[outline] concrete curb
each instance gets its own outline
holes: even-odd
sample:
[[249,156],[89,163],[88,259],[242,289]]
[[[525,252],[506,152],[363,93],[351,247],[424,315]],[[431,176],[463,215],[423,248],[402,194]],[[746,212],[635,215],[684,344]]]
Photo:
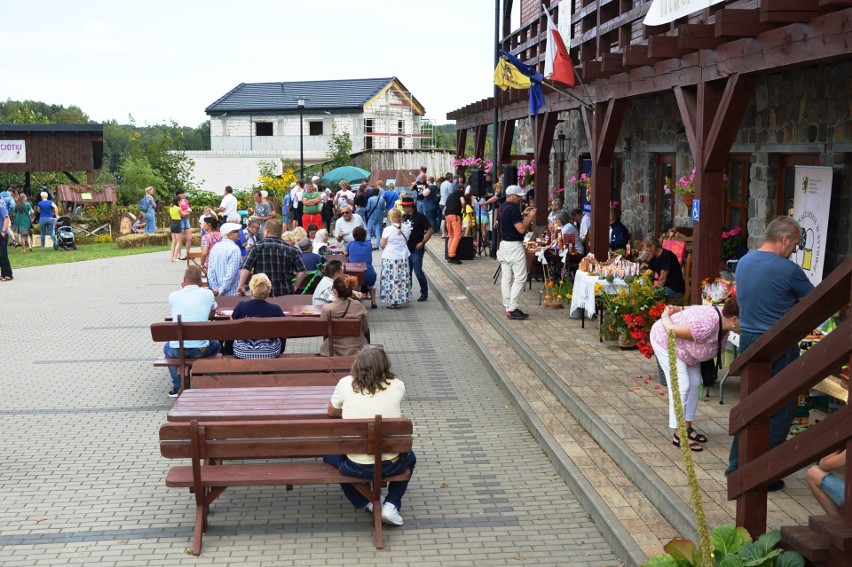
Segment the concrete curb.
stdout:
[[658,509],[666,520],[685,538],[697,541],[697,526],[683,502],[653,470],[603,422],[595,412],[561,380],[549,365],[545,364],[507,324],[505,320],[496,316],[492,309],[470,290],[460,278],[431,250],[427,249],[432,258],[473,304],[493,327],[502,331],[502,336],[512,345],[527,364],[594,439],[609,455],[628,477]]
[[515,407],[524,423],[556,468],[560,476],[572,491],[585,511],[589,514],[607,542],[626,564],[638,566],[645,563],[647,558],[640,548],[587,479],[561,448],[559,444],[500,367],[489,356],[489,350],[464,319],[458,316],[441,288],[427,275],[432,292],[445,307],[457,326],[461,328],[473,343],[480,358],[491,370],[497,384]]

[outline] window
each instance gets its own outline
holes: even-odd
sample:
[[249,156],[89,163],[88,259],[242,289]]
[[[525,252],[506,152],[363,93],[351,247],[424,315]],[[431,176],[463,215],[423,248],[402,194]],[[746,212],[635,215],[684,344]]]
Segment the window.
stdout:
[[323,136],[323,121],[309,121],[308,126],[309,124],[309,136]]
[[398,149],[404,149],[404,140],[403,136],[405,132],[405,125],[404,121],[400,120],[398,122],[398,134],[400,135],[397,139],[397,145]]
[[726,174],[728,178],[725,187],[725,198],[724,227],[728,230],[737,227],[742,228],[744,235],[747,229],[748,193],[750,169],[750,158],[746,156],[731,156],[728,161]]
[[365,119],[364,126],[365,124],[365,136],[364,149],[369,150],[373,148],[373,139],[371,134],[373,133],[373,119]]
[[398,120],[398,133],[400,134],[405,134],[404,121],[400,120],[399,122]]
[[403,137],[399,137],[397,142],[398,148],[399,149],[403,149],[404,147],[404,139]]
[[273,136],[273,126],[272,122],[255,122],[255,136]]
[[617,206],[621,209],[621,199],[623,176],[623,161],[621,157],[615,156],[612,163],[611,172],[612,177],[611,182],[611,202],[620,204]]
[[657,156],[655,187],[656,203],[655,234],[660,235],[671,229],[674,225],[675,203],[675,195],[672,189],[675,180],[674,159],[674,155],[667,154]]

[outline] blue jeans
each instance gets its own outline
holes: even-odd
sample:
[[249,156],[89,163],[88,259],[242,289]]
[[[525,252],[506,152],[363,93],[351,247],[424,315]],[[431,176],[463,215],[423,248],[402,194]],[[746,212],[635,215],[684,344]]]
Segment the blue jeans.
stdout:
[[[193,359],[204,358],[214,356],[221,352],[221,344],[217,341],[211,339],[207,347],[199,348],[184,348],[184,355],[186,359]],[[171,376],[173,388],[178,391],[181,386],[180,374],[178,368],[169,366],[168,369]],[[167,341],[164,346],[163,350],[164,354],[167,358],[180,358],[180,349],[171,347]]]
[[156,215],[155,211],[149,208],[145,214],[146,220],[145,233],[151,234],[156,232]]
[[[425,252],[425,247],[423,249],[412,251],[409,257],[409,265],[410,275],[412,271],[419,282],[420,288],[420,294],[423,298],[428,296],[428,283],[425,275],[423,271],[423,260]],[[412,280],[409,276],[409,286],[412,286]]]
[[377,247],[380,245],[382,230],[382,218],[374,216],[368,220],[367,227],[367,232],[368,238],[372,241],[372,237],[375,236],[375,244],[372,244],[373,247]]
[[666,299],[678,299],[683,298],[684,294],[673,291],[670,287],[664,285],[663,290],[663,294]]
[[51,218],[47,219],[40,219],[40,229],[41,243],[43,249],[46,244],[46,234],[49,234],[55,246],[56,245],[55,226],[56,218]]
[[[327,455],[323,457],[323,461],[336,467],[343,475],[366,479],[373,479],[374,465],[365,465],[349,460],[346,455]],[[412,450],[407,453],[402,453],[396,461],[382,461],[382,476],[386,477],[402,473],[405,469],[409,469],[413,475],[416,462],[416,456]],[[401,501],[407,489],[409,481],[388,482],[388,491],[384,501],[394,505],[397,510],[401,510]],[[364,508],[370,501],[351,484],[342,484],[341,487],[348,500],[358,509]]]
[[[795,399],[774,413],[770,418],[769,425],[769,450],[785,442],[789,433],[790,427],[795,416],[797,403]],[[797,345],[784,354],[772,364],[770,375],[774,376],[799,357],[799,349]],[[729,474],[738,469],[738,436],[735,436],[732,445],[729,457],[729,464],[725,474]],[[740,352],[744,352],[748,347],[760,338],[763,334],[742,331],[740,335]]]

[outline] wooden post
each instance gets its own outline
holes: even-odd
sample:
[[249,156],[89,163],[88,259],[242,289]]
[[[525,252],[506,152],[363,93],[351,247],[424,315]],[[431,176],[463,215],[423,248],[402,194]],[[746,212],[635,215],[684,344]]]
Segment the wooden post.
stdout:
[[550,168],[550,162],[549,158],[556,126],[558,112],[542,112],[533,117],[534,152],[535,166],[534,180],[535,184],[535,191],[536,225],[541,226],[547,224],[548,204]]
[[509,163],[511,160],[511,150],[515,129],[516,123],[514,119],[503,121],[501,121],[500,124],[498,140],[498,162],[501,164]]
[[[464,155],[467,139],[467,129],[460,129],[456,131],[456,158],[464,157]],[[455,173],[459,172],[457,168],[454,172]]]
[[611,198],[612,162],[616,140],[620,131],[622,120],[627,108],[626,99],[612,99],[604,103],[596,103],[592,112],[587,107],[581,107],[584,126],[591,151],[592,165],[592,216],[591,229],[592,251],[598,259],[607,260],[609,249],[609,213]]
[[[767,507],[767,490],[765,485],[747,491],[737,499],[736,516],[736,524],[746,528],[754,539],[766,532]],[[749,462],[768,451],[769,447],[769,417],[753,422],[742,430],[739,434],[738,472],[744,470]],[[742,400],[770,379],[771,375],[771,363],[751,363],[744,367],[741,376],[740,394]]]
[[488,124],[483,124],[475,126],[474,130],[474,156],[480,158],[484,157],[485,146],[487,135]]

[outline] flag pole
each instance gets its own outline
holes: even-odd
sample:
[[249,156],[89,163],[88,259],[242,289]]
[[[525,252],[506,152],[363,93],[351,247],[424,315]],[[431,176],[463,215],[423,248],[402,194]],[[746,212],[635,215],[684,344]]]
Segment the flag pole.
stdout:
[[542,83],[544,84],[553,90],[559,93],[572,98],[579,102],[590,110],[593,110],[593,106],[591,102],[591,98],[589,96],[589,102],[587,102],[575,95],[558,87],[551,81],[547,79],[543,79]]

